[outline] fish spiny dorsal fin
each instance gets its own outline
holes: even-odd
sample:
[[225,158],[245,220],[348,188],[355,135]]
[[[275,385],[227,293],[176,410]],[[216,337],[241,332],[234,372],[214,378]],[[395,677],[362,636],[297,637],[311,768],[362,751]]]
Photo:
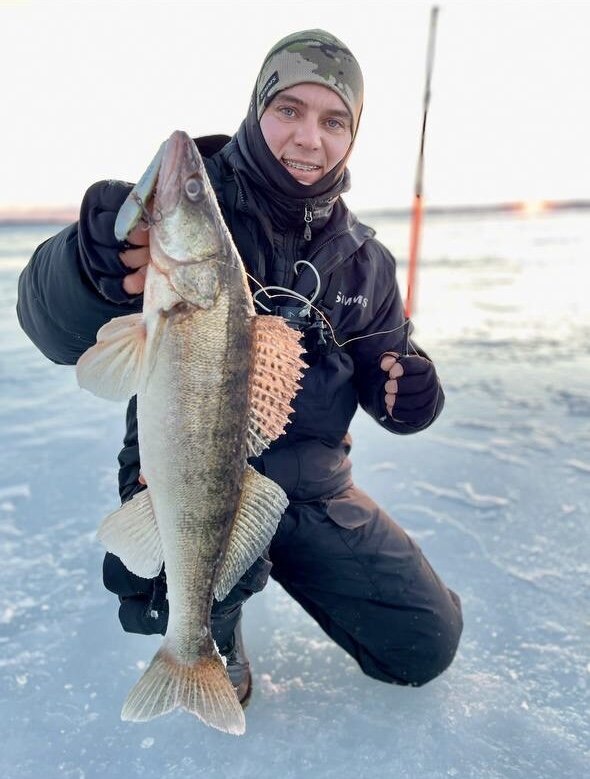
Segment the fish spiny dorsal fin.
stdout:
[[288,505],[288,498],[280,486],[273,481],[260,474],[251,467],[246,467],[238,512],[231,533],[223,563],[217,575],[214,591],[217,601],[223,600],[237,582],[270,543],[283,513]]
[[253,361],[250,382],[250,411],[248,435],[248,456],[258,456],[269,444],[283,433],[292,409],[290,404],[300,386],[298,380],[302,375],[305,364],[301,358],[303,352],[298,331],[288,326],[282,317],[270,316],[256,316],[253,320]]

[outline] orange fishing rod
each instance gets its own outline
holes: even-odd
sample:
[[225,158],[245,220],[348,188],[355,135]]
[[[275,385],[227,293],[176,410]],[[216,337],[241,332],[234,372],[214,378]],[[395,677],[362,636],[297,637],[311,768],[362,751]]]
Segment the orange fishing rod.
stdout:
[[417,164],[411,220],[407,288],[404,310],[406,319],[405,330],[405,353],[408,354],[409,346],[409,332],[410,318],[413,312],[416,287],[418,258],[421,231],[423,206],[422,199],[424,167],[424,153],[427,117],[431,93],[431,81],[434,62],[436,27],[439,9],[435,5],[431,10],[427,57],[426,78],[423,103],[423,113],[420,144]]

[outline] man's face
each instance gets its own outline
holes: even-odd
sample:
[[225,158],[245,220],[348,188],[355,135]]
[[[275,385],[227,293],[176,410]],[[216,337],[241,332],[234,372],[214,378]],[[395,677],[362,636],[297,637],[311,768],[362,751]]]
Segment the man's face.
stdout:
[[265,140],[273,155],[299,183],[310,185],[320,180],[344,157],[352,141],[351,117],[344,103],[338,95],[327,87],[312,83],[303,83],[283,90],[275,96],[260,119],[260,127]]

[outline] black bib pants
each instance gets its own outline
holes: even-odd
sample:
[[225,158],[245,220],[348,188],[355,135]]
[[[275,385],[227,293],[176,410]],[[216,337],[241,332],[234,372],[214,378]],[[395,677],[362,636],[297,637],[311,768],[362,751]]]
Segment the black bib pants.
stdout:
[[[264,471],[269,478],[282,482],[292,500],[270,545],[271,575],[316,621],[331,638],[358,662],[362,670],[371,677],[391,683],[422,685],[447,669],[455,654],[462,629],[462,615],[459,597],[444,585],[413,540],[367,495],[352,483],[346,443],[340,450],[314,443],[291,448],[283,455],[263,455]],[[300,472],[300,484],[284,484],[285,469],[290,474]],[[314,495],[319,486],[323,493]]]
[[[267,553],[256,562],[221,603],[213,602],[212,632],[219,647],[227,646],[241,613],[241,606],[252,594],[263,589],[270,574],[360,666],[364,673],[378,680],[405,685],[422,685],[442,673],[453,660],[462,630],[461,604],[458,596],[444,585],[413,540],[367,495],[352,484],[347,442],[337,449],[316,442],[309,442],[265,454],[253,462],[260,471],[283,486],[291,500]],[[119,618],[126,631],[165,634],[168,614],[163,577],[152,580],[141,579],[128,572],[117,557],[107,553],[104,565],[104,584],[120,596]],[[136,489],[124,497],[129,499]]]

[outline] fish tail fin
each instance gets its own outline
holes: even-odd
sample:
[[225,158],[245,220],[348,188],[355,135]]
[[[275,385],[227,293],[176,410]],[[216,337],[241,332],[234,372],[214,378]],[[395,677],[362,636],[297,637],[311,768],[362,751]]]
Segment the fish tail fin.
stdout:
[[164,645],[155,655],[150,665],[128,695],[121,713],[122,720],[139,722],[146,721],[181,707],[194,714],[206,724],[230,734],[240,735],[245,732],[245,720],[244,713],[221,658],[214,648],[211,652],[190,664],[182,663]]

